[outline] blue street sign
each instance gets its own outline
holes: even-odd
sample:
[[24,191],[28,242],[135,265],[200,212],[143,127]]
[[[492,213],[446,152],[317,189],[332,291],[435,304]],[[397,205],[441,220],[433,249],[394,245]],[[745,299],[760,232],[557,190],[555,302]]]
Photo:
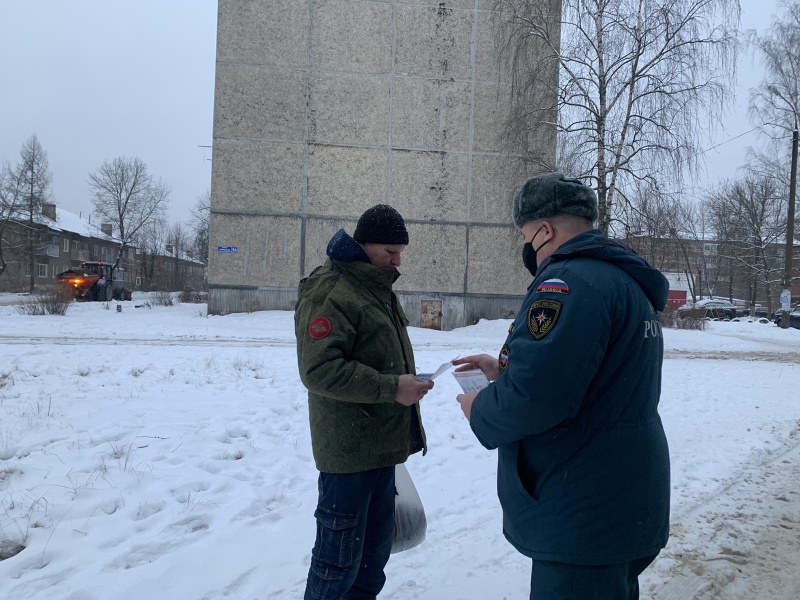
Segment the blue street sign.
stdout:
[[234,246],[218,246],[217,251],[221,253],[237,253],[238,251],[238,247]]

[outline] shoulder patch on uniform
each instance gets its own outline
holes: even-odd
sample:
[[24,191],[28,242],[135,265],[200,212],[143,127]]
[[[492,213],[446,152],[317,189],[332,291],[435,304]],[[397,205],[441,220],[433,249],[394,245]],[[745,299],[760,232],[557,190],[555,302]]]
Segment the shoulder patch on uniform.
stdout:
[[498,360],[499,366],[499,373],[503,373],[507,369],[510,355],[510,347],[506,344],[501,348]]
[[308,334],[314,339],[323,339],[330,333],[332,328],[329,320],[322,316],[316,316],[310,323],[308,327]]
[[567,294],[569,293],[569,286],[562,279],[548,279],[537,286],[537,293],[541,293],[545,292]]
[[509,334],[513,333],[515,326],[515,322],[512,322],[508,330],[508,332]]
[[544,299],[533,302],[529,310],[527,317],[528,328],[534,339],[539,340],[546,336],[555,326],[559,316],[562,305],[561,301]]

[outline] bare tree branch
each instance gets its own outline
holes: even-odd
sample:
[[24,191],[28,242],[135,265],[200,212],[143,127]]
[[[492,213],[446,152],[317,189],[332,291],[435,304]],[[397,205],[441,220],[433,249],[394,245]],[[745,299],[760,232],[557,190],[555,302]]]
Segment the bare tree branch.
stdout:
[[[653,186],[678,183],[696,166],[704,128],[697,123],[717,121],[730,97],[725,93],[732,80],[736,55],[736,31],[740,14],[738,0],[563,0],[560,11],[555,3],[538,0],[496,0],[500,57],[510,64],[512,110],[506,133],[521,140],[527,133],[553,121],[547,116],[557,110],[559,138],[558,168],[569,168],[569,174],[588,180],[597,191],[599,203],[599,227],[607,233],[613,220],[624,219],[625,207],[615,208],[616,195],[643,182]],[[548,104],[546,98],[556,91],[557,105]]]
[[5,272],[7,265],[5,258],[5,251],[10,247],[10,240],[5,237],[6,230],[10,222],[17,219],[20,215],[22,200],[22,191],[20,186],[21,180],[16,177],[9,164],[4,164],[0,170],[0,276]]
[[92,202],[95,212],[104,222],[111,223],[121,241],[115,265],[118,265],[125,248],[131,246],[138,233],[149,224],[162,216],[169,201],[170,190],[166,182],[160,179],[156,180],[149,174],[146,163],[140,158],[119,157],[105,162],[95,172],[90,174],[88,183],[92,196]]
[[211,214],[211,192],[208,188],[205,193],[198,197],[195,205],[191,212],[193,217],[191,224],[194,234],[194,248],[198,259],[207,265],[208,264],[209,244],[210,237],[209,237]]

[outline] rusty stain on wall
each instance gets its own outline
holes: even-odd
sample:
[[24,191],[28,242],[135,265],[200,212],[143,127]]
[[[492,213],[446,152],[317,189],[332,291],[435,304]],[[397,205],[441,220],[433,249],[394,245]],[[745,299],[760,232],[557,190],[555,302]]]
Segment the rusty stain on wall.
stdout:
[[438,330],[441,330],[442,306],[442,301],[435,299],[426,299],[421,301],[421,310],[420,327]]

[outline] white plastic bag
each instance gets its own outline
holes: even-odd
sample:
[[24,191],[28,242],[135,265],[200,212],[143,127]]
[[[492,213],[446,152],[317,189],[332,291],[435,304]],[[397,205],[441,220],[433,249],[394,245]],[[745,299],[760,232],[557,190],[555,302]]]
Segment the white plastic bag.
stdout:
[[391,554],[407,550],[417,546],[423,542],[426,534],[427,524],[424,508],[414,484],[408,471],[404,464],[397,464],[396,470],[395,526]]

